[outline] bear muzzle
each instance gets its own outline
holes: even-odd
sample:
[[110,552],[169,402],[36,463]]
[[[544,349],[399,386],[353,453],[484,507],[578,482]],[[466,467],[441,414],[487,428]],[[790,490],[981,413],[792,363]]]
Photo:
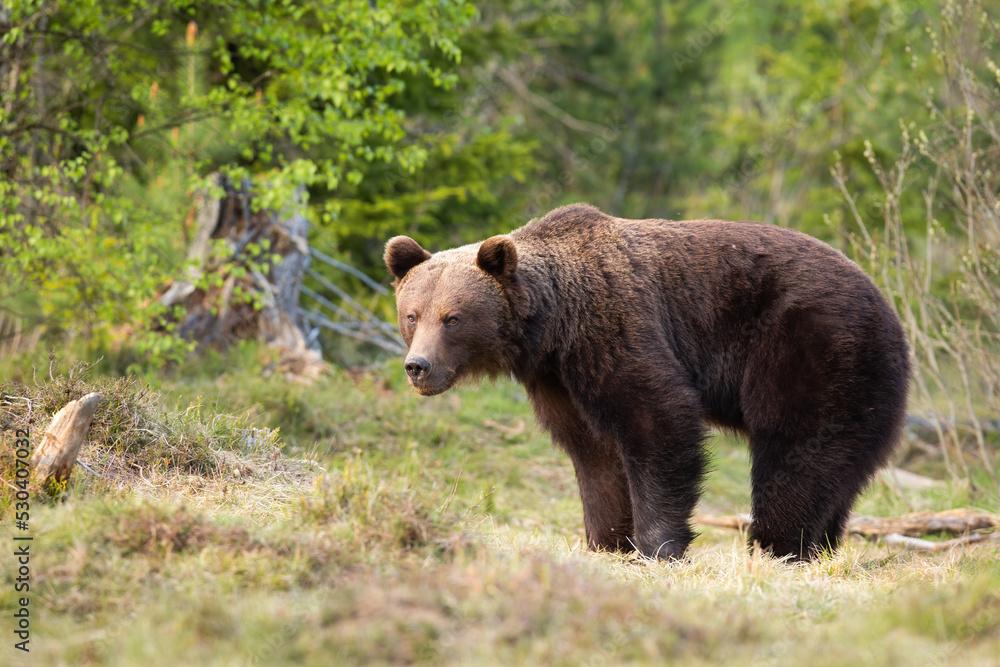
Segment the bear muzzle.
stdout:
[[455,374],[447,369],[432,365],[430,361],[423,356],[415,355],[410,355],[405,358],[404,366],[411,386],[424,396],[431,396],[442,393],[451,387],[454,382]]
[[423,357],[410,355],[406,359],[404,365],[407,374],[414,385],[424,380],[429,374],[431,370],[431,366],[429,361]]

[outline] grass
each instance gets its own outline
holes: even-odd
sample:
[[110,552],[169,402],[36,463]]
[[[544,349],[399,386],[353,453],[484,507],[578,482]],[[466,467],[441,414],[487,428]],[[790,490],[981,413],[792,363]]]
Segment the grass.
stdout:
[[[266,353],[243,349],[221,376],[216,367],[164,373],[154,386],[64,370],[52,380],[4,384],[2,394],[33,399],[33,434],[65,400],[96,388],[107,397],[81,458],[104,477],[78,473],[61,501],[32,500],[32,638],[30,658],[3,644],[3,664],[243,665],[422,664],[803,664],[991,665],[1000,653],[1000,560],[996,544],[932,555],[889,549],[852,538],[838,554],[804,566],[789,566],[747,550],[736,532],[705,528],[684,562],[669,564],[585,551],[581,513],[570,463],[535,425],[521,389],[507,382],[469,387],[426,400],[408,392],[397,363],[353,373],[338,371],[308,387],[266,376]],[[971,504],[996,513],[999,503],[988,492],[949,481],[932,491],[901,494],[882,482],[873,485],[856,509],[879,515]],[[718,435],[712,442],[713,464],[701,510],[729,514],[749,510],[748,459],[742,443]],[[26,401],[0,400],[0,419],[5,430],[26,421]],[[12,570],[5,566],[0,583],[0,606],[16,606]],[[11,523],[5,499],[4,526]]]

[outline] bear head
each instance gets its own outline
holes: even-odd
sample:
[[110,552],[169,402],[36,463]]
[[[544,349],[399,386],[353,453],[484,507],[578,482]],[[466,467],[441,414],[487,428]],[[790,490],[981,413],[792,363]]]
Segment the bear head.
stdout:
[[477,245],[464,246],[431,255],[410,237],[396,236],[387,243],[384,257],[387,268],[394,277],[399,330],[408,348],[405,367],[410,384],[422,395],[429,396],[442,393],[464,377],[499,374],[507,368],[512,338],[510,331],[514,317],[511,295],[516,289],[517,250],[510,236],[495,236]]

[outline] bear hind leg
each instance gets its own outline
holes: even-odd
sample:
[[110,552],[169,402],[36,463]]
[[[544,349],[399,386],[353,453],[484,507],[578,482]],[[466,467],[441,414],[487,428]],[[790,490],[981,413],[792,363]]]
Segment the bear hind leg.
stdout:
[[834,509],[833,513],[828,519],[821,535],[819,544],[820,548],[831,553],[835,552],[841,545],[846,534],[846,529],[855,496],[852,496],[849,501]]
[[[752,521],[749,532],[750,545],[757,544],[778,558],[789,556],[796,561],[808,561],[815,557],[824,546],[824,536],[832,521],[836,523],[837,509],[843,505],[843,498],[831,482],[829,474],[797,456],[776,457],[762,452],[761,444],[752,442]],[[771,447],[778,446],[772,440]]]
[[850,453],[865,450],[852,446],[848,437],[825,443],[819,448],[793,444],[772,438],[765,442],[751,438],[753,520],[750,530],[750,543],[758,543],[777,557],[791,556],[793,560],[809,561],[824,551],[834,552],[842,543],[848,519],[854,502],[880,461],[871,456],[859,457]]

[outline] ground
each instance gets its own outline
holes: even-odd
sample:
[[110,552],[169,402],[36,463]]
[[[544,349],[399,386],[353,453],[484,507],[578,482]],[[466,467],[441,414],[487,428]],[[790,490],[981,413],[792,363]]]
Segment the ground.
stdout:
[[[932,555],[885,548],[852,537],[837,555],[792,567],[746,551],[742,535],[706,527],[682,563],[664,563],[585,551],[580,505],[570,464],[534,423],[521,388],[506,382],[461,388],[428,400],[408,391],[398,361],[361,372],[337,371],[309,387],[260,375],[265,363],[251,350],[225,368],[204,364],[200,377],[172,376],[158,384],[159,397],[141,384],[95,378],[32,383],[30,372],[21,392],[36,392],[35,410],[55,409],[62,396],[87,387],[117,397],[115,416],[96,421],[84,460],[106,477],[96,479],[79,469],[62,502],[32,504],[31,654],[14,652],[7,628],[0,658],[4,664],[276,665],[425,663],[430,664],[755,664],[989,665],[1000,655],[1000,554],[995,544]],[[927,492],[900,492],[880,481],[865,494],[857,510],[880,515],[967,505],[998,512],[996,496],[954,481]],[[713,441],[713,467],[700,511],[724,515],[749,510],[748,459],[743,443],[717,435]],[[11,559],[4,559],[0,596],[4,610],[16,605]],[[5,425],[23,415],[17,401],[3,400]],[[9,498],[4,499],[4,530],[10,532]]]

